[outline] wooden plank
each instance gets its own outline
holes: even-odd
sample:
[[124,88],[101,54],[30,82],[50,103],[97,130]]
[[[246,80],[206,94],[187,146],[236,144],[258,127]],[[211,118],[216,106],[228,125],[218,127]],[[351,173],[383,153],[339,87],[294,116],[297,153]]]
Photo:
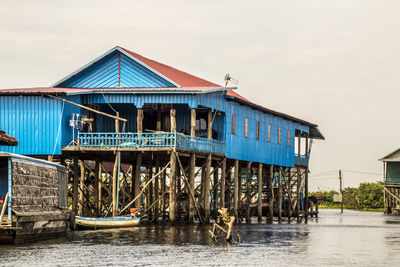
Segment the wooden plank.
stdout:
[[261,221],[262,219],[262,199],[263,179],[263,174],[262,176],[263,168],[263,164],[261,163],[259,163],[258,168],[258,198],[257,205],[258,221]]
[[239,160],[235,160],[234,163],[234,215],[237,220],[239,218],[238,215],[239,194]]

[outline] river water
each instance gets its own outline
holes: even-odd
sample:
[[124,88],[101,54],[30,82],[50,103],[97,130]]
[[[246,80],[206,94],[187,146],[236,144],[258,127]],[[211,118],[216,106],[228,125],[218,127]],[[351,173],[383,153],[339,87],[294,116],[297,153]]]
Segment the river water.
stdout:
[[191,266],[330,266],[334,265],[349,266],[400,266],[400,217],[385,216],[381,213],[372,212],[344,211],[343,215],[337,210],[322,209],[319,218],[310,218],[308,224],[287,223],[270,225],[255,223],[251,225],[241,224],[236,227],[242,238],[242,243],[235,243],[228,245],[223,242],[213,242],[208,235],[209,226],[144,226],[132,229],[124,229],[97,231],[82,231],[73,233],[68,238],[30,244],[7,246],[0,246],[0,266]]

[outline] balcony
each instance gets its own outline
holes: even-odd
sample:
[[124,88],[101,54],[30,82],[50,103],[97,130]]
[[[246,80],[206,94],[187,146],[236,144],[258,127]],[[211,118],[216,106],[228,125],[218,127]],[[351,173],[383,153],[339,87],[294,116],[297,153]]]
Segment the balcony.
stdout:
[[209,140],[205,138],[194,137],[174,132],[159,132],[155,133],[78,133],[78,143],[67,148],[67,150],[78,150],[82,148],[89,150],[91,149],[96,150],[110,150],[118,148],[120,150],[168,150],[172,148],[176,148],[184,150],[220,154],[225,154],[225,142],[216,140]]
[[295,165],[308,166],[309,162],[309,155],[303,155],[295,154]]

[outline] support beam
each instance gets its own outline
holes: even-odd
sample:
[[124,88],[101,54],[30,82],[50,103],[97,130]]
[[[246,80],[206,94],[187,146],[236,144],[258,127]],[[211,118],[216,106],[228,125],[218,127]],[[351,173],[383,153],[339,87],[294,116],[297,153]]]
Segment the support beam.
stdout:
[[259,163],[258,168],[258,196],[257,207],[258,221],[261,222],[262,220],[262,199],[263,193],[262,195],[263,183],[263,164],[261,163]]
[[80,186],[79,195],[78,212],[78,216],[83,216],[83,207],[84,195],[83,197],[84,191],[83,193],[84,189],[85,171],[85,169],[82,160],[81,160],[79,164],[80,166],[80,183],[79,188]]
[[[136,197],[139,195],[140,191],[141,177],[140,177],[142,161],[142,154],[140,151],[139,154],[137,156],[135,170],[135,176],[134,185],[135,183],[134,190],[134,197]],[[140,207],[140,198],[138,198],[135,202],[135,208],[139,209]]]
[[74,174],[73,181],[73,194],[72,207],[72,211],[75,213],[73,214],[77,214],[78,208],[78,192],[79,170],[79,161],[78,157],[74,157],[73,160],[73,170]]
[[219,167],[219,166],[217,162],[216,161],[214,165],[213,176],[213,210],[216,211],[217,211],[218,207],[218,179],[219,171],[218,173]]
[[300,223],[300,205],[301,207],[300,198],[301,180],[301,175],[300,170],[301,169],[297,168],[297,178],[296,197],[296,208],[297,222]]
[[208,116],[207,131],[207,137],[209,140],[212,139],[212,113],[211,108],[208,112]]
[[112,213],[113,217],[117,215],[117,200],[118,202],[117,195],[117,191],[118,183],[117,185],[118,173],[118,169],[119,153],[117,152],[115,156],[115,160],[113,168],[112,181]]
[[143,132],[143,109],[139,108],[137,110],[137,133],[139,133],[139,134]]
[[[159,177],[156,177],[154,181],[154,195],[155,201],[159,199],[161,196],[160,197],[159,186]],[[160,201],[157,201],[157,203],[154,208],[154,218],[156,222],[159,220],[159,213],[160,205]],[[158,154],[157,153],[156,160],[156,166],[155,173],[158,173],[160,170],[160,162]]]
[[273,201],[274,197],[273,188],[273,176],[274,174],[273,169],[273,165],[270,165],[269,169],[268,182],[267,180],[268,194],[268,210],[267,223],[272,224],[273,222]]
[[[194,192],[195,173],[195,161],[196,157],[195,153],[192,153],[190,157],[189,176],[189,186],[191,191]],[[188,214],[188,223],[193,223],[194,219],[194,214],[195,208],[194,210],[194,205],[196,205],[191,198],[187,198],[189,199]]]
[[175,153],[171,153],[170,158],[170,187],[169,206],[169,220],[172,225],[176,222],[176,158]]
[[211,164],[211,154],[209,154],[206,159],[204,183],[204,206],[205,216],[204,221],[205,223],[209,223],[210,219],[210,184]]
[[278,208],[278,223],[281,223],[282,221],[282,167],[279,167],[278,176],[278,194],[277,198]]
[[99,162],[100,161],[96,160],[95,165],[95,173],[94,190],[95,214],[96,218],[100,216],[100,204],[99,191],[100,185],[99,187],[100,181],[100,170]]
[[308,168],[305,168],[305,198],[305,223],[309,222],[308,221],[308,213],[309,215],[308,206],[309,203],[308,198]]
[[222,163],[221,170],[221,176],[220,193],[220,208],[225,208],[225,200],[226,182],[226,158],[225,158]]
[[196,109],[191,109],[190,127],[190,136],[195,136],[196,122]]
[[234,215],[237,221],[239,217],[238,218],[239,212],[238,214],[239,194],[239,160],[235,160],[234,163]]
[[176,111],[175,109],[171,109],[170,112],[170,120],[171,132],[176,132],[176,118],[175,120],[176,115]]
[[288,178],[287,183],[288,181],[287,187],[288,193],[287,191],[288,196],[288,200],[289,202],[287,206],[288,210],[287,211],[288,220],[289,224],[291,222],[292,210],[292,188],[291,183],[292,185],[291,176],[291,168],[288,168]]
[[247,164],[246,187],[246,223],[251,223],[251,212],[250,208],[251,204],[251,191],[252,169],[252,162],[248,162]]

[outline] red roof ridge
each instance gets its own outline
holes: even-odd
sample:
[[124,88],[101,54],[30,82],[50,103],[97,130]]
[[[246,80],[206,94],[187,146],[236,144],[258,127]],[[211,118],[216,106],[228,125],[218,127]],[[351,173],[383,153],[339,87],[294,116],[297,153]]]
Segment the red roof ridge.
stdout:
[[117,47],[121,49],[127,53],[131,56],[142,62],[151,68],[163,75],[177,84],[182,87],[221,87],[220,85],[213,83],[180,70],[174,68],[165,64],[159,62],[145,57],[119,46]]

